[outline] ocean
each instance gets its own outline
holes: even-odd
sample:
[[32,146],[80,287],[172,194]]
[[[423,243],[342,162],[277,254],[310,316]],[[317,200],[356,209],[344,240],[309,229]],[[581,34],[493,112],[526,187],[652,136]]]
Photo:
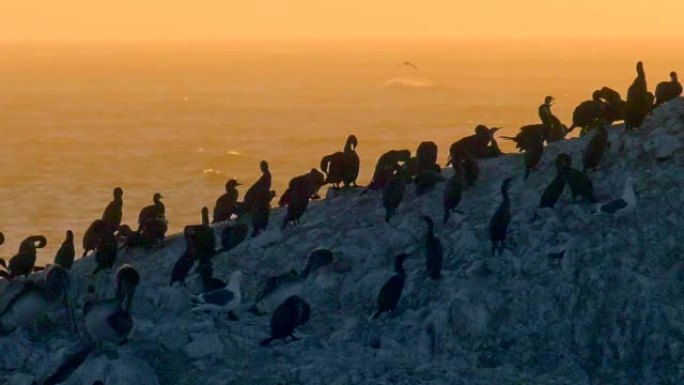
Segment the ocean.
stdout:
[[[569,126],[573,108],[595,89],[606,85],[624,94],[635,75],[634,62],[644,60],[651,90],[673,70],[684,72],[684,54],[672,48],[682,42],[652,41],[484,40],[480,41],[358,41],[157,43],[33,43],[0,45],[0,230],[7,236],[0,255],[11,258],[26,235],[45,234],[49,245],[39,252],[39,264],[50,263],[68,228],[75,231],[79,255],[81,235],[92,221],[100,217],[116,185],[124,189],[124,223],[135,224],[139,210],[150,202],[155,191],[164,194],[171,234],[199,220],[201,207],[212,207],[229,177],[242,182],[241,195],[259,175],[259,160],[269,160],[275,190],[281,194],[290,178],[318,166],[323,155],[341,150],[349,133],[358,136],[361,161],[360,185],[368,182],[377,157],[390,148],[415,150],[420,141],[433,140],[440,146],[439,162],[444,163],[449,144],[472,131],[477,123],[504,127],[502,134],[514,134],[521,125],[538,122],[537,108],[547,94],[556,97],[555,113]],[[513,151],[511,144],[500,141],[504,150]]]

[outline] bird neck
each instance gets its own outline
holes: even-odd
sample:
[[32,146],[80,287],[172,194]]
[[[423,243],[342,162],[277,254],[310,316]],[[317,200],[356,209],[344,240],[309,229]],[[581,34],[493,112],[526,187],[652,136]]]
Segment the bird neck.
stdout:
[[395,263],[395,270],[398,276],[403,277],[401,278],[405,277],[405,271],[402,263]]
[[632,184],[628,183],[625,187],[623,194],[623,199],[628,202],[635,202],[636,199],[634,189]]
[[240,293],[239,292],[240,281],[239,277],[235,276],[231,276],[231,278],[228,284],[228,289],[232,291]]

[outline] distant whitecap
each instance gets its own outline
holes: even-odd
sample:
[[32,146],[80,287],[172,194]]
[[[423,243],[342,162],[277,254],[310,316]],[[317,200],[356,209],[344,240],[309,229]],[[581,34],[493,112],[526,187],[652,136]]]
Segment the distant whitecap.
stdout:
[[433,88],[436,86],[432,80],[424,78],[406,77],[398,77],[396,78],[392,78],[385,81],[384,84],[385,87],[398,88]]

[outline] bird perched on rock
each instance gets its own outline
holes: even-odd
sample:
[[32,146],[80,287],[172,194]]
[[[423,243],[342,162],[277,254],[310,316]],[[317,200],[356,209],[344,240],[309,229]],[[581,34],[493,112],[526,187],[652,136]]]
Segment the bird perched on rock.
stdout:
[[238,307],[241,301],[240,282],[242,275],[241,271],[236,271],[231,274],[229,282],[225,287],[210,291],[204,292],[196,297],[199,305],[192,309],[196,312],[203,311],[208,311],[229,312]]
[[624,190],[621,198],[616,199],[599,205],[596,210],[595,214],[606,215],[617,217],[623,217],[632,213],[636,207],[636,198],[634,190],[634,177],[628,176],[625,180]]
[[35,264],[37,257],[37,249],[44,248],[47,244],[46,236],[38,235],[28,237],[23,241],[21,243],[17,254],[11,258],[8,265],[8,269],[11,277],[14,278],[23,275],[26,277],[34,271]]
[[489,223],[489,228],[490,238],[492,245],[492,256],[494,256],[497,248],[501,254],[506,247],[505,242],[509,225],[512,217],[510,205],[509,190],[513,178],[507,178],[502,183],[501,188],[502,202],[492,216]]
[[613,122],[606,113],[606,102],[603,101],[602,96],[602,92],[599,90],[595,90],[592,95],[592,99],[590,100],[584,101],[576,107],[573,113],[573,122],[568,131],[572,131],[576,127],[580,127],[587,130],[596,120],[605,120],[609,124]]
[[560,174],[570,188],[573,201],[576,201],[579,196],[591,203],[598,203],[593,193],[593,184],[587,175],[581,171],[576,169],[571,166],[571,157],[567,154],[559,154],[557,157],[557,162],[561,165],[560,170]]
[[382,202],[385,209],[385,222],[389,223],[390,218],[394,215],[403,198],[404,192],[405,192],[406,180],[402,170],[397,170],[391,179],[386,185],[383,190]]
[[527,180],[529,176],[530,170],[536,170],[538,165],[541,160],[544,150],[544,138],[540,135],[535,135],[537,136],[532,136],[527,144],[524,155],[525,170],[525,174],[524,179]]
[[69,320],[73,329],[76,329],[75,317],[73,313],[73,308],[68,294],[71,282],[68,272],[58,265],[52,265],[47,270],[44,281],[35,282],[30,280],[23,282],[20,290],[8,301],[6,306],[0,313],[0,335],[4,335],[20,327],[25,327],[33,325],[49,313],[61,309],[66,309],[69,314]]
[[175,263],[172,269],[170,282],[169,286],[173,286],[174,283],[179,282],[180,285],[185,287],[186,283],[185,281],[192,267],[197,259],[195,255],[195,248],[193,243],[195,238],[194,235],[195,226],[186,226],[184,230],[184,236],[186,243],[186,249],[181,255]]
[[73,231],[69,230],[66,233],[66,238],[58,250],[56,255],[54,259],[54,263],[58,264],[67,270],[71,269],[75,258],[75,251]]
[[294,224],[298,224],[300,218],[304,213],[309,204],[309,200],[312,199],[323,184],[324,177],[322,173],[315,169],[311,169],[309,173],[293,178],[290,182],[288,188],[281,198],[281,202],[286,202],[287,206],[287,210],[282,222],[281,229],[285,228],[290,221]]
[[547,208],[545,207],[553,208],[557,202],[561,195],[564,189],[566,184],[565,180],[561,174],[561,168],[567,165],[564,163],[568,160],[562,156],[558,156],[554,162],[557,173],[552,181],[545,189],[541,196],[540,203],[540,208]]
[[242,185],[234,179],[230,179],[225,186],[225,193],[218,198],[215,204],[212,223],[216,223],[226,221],[230,219],[232,215],[236,212],[238,195],[237,186]]
[[437,184],[443,182],[444,178],[441,174],[441,172],[433,169],[422,170],[416,177],[414,182],[416,187],[415,191],[417,195],[421,195],[429,190],[433,189]]
[[82,256],[85,257],[89,251],[95,250],[98,242],[103,232],[108,231],[108,226],[106,222],[100,219],[96,219],[98,220],[93,221],[86,231],[83,236],[82,242],[82,246],[84,250]]
[[445,224],[449,221],[450,214],[458,205],[462,198],[463,191],[465,188],[465,181],[463,168],[461,161],[453,162],[454,173],[446,185],[443,194],[443,206],[444,210],[443,223]]
[[587,145],[583,154],[583,171],[585,172],[590,169],[595,169],[598,165],[609,145],[607,127],[603,124],[599,124],[593,136]]
[[310,305],[299,296],[294,295],[289,297],[281,304],[275,310],[271,319],[270,324],[271,336],[260,342],[260,346],[266,346],[273,341],[277,339],[285,339],[289,336],[293,342],[298,339],[293,333],[296,327],[303,325],[307,322],[310,317],[311,310]]
[[644,69],[643,64],[640,60],[636,66],[637,76],[631,85],[628,90],[627,98],[625,106],[625,128],[629,128],[640,127],[647,114],[651,111],[653,105],[654,99],[653,95],[648,92],[645,72]]
[[657,107],[664,103],[674,99],[681,96],[683,89],[681,84],[678,80],[677,72],[672,71],[670,74],[670,81],[661,82],[657,85],[655,93],[656,100],[655,101],[655,107]]
[[430,141],[425,141],[420,143],[418,147],[416,152],[417,166],[417,171],[419,175],[423,172],[429,170],[435,171],[437,172],[442,171],[437,163],[438,151],[438,146],[434,142]]
[[443,260],[443,247],[439,239],[434,235],[434,223],[429,216],[423,216],[420,218],[426,222],[427,228],[424,246],[424,251],[426,262],[426,268],[431,279],[435,280],[440,279]]
[[390,278],[385,283],[380,290],[377,299],[377,303],[378,307],[377,311],[373,314],[372,319],[375,319],[385,312],[393,313],[400,299],[403,289],[406,276],[403,264],[407,258],[407,254],[398,254],[394,260],[394,267],[396,274]]
[[392,178],[396,170],[400,169],[403,163],[408,162],[411,157],[411,154],[409,150],[390,150],[382,155],[377,161],[372,179],[366,190],[372,190],[383,189],[389,182]]
[[249,228],[247,224],[238,222],[234,224],[226,226],[221,233],[221,243],[222,247],[221,251],[225,252],[232,249],[244,241],[247,237],[249,233]]
[[144,207],[141,211],[138,218],[139,230],[142,230],[145,223],[150,220],[157,219],[165,219],[165,206],[161,200],[164,197],[159,193],[155,193],[153,197],[153,204],[148,206]]
[[[127,339],[134,325],[134,321],[131,313],[133,299],[136,289],[140,282],[140,275],[133,266],[127,264],[120,267],[115,274],[115,298],[99,300],[92,298],[88,299],[84,305],[83,311],[86,329],[90,336],[99,343],[107,342],[122,345],[127,343]],[[90,292],[91,296],[94,297],[95,293]],[[88,291],[93,291],[92,286]]]
[[112,269],[116,261],[118,250],[118,245],[115,235],[105,230],[100,237],[96,248],[95,257],[96,267],[92,274],[96,275],[99,271],[104,270]]
[[101,218],[105,223],[107,228],[112,232],[116,231],[121,224],[123,213],[122,211],[123,207],[123,191],[120,187],[116,187],[113,191],[113,199],[108,205],[105,209]]
[[350,135],[347,139],[343,151],[334,153],[326,156],[322,158],[320,166],[322,171],[326,174],[325,183],[333,184],[335,188],[339,188],[341,183],[346,187],[356,184],[356,180],[359,170],[359,158],[355,150],[358,143],[356,136]]

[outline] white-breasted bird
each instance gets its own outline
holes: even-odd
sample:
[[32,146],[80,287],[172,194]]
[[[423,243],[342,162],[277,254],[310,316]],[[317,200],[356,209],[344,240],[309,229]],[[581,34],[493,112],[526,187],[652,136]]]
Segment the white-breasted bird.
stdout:
[[625,183],[622,197],[598,205],[595,215],[609,215],[615,217],[623,217],[632,213],[636,206],[636,198],[634,190],[634,185],[635,179],[629,175],[625,180]]
[[116,293],[114,298],[94,301],[88,301],[84,306],[84,311],[85,325],[89,335],[98,343],[109,342],[121,345],[126,343],[134,324],[133,318],[131,313],[133,296],[140,281],[140,276],[136,269],[131,265],[125,264],[118,269],[115,275],[115,285]]
[[229,312],[238,307],[241,301],[240,282],[242,275],[241,271],[236,271],[231,274],[230,282],[224,287],[216,290],[205,292],[197,296],[198,305],[192,309],[195,312],[206,311]]

